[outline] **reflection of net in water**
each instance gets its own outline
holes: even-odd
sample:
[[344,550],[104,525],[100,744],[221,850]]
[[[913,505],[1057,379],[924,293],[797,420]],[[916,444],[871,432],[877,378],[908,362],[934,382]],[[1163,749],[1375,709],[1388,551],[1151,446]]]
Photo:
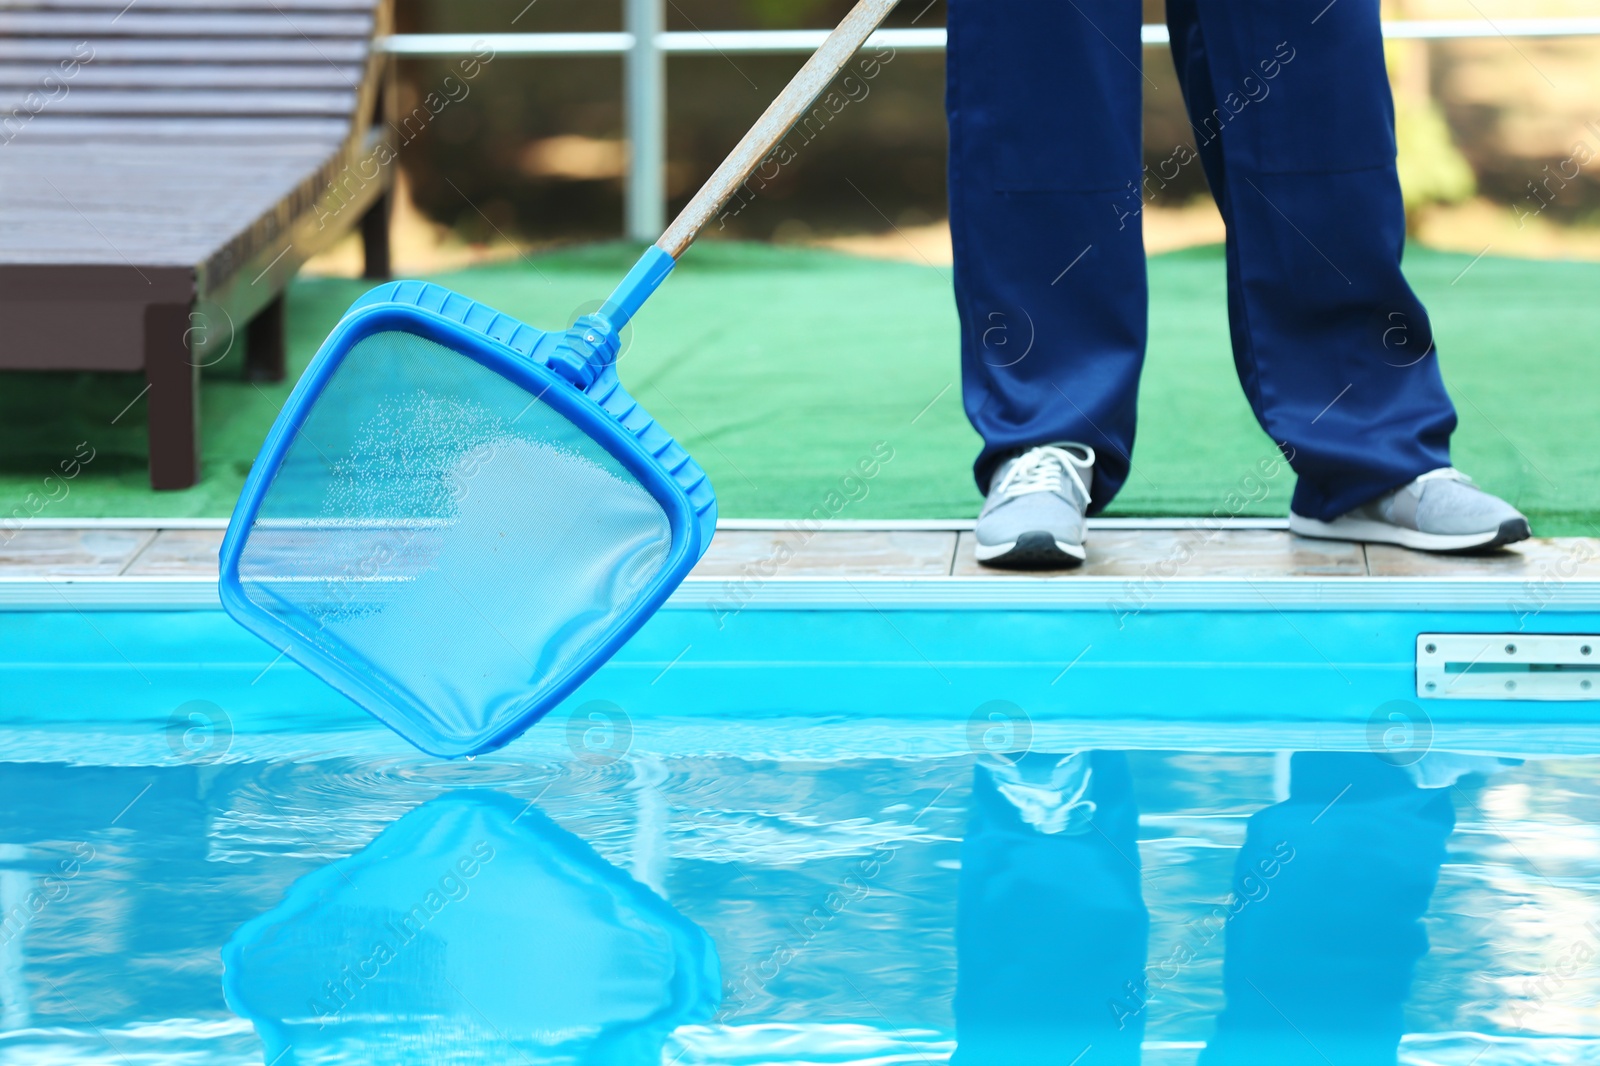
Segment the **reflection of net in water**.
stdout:
[[273,910],[244,924],[223,948],[229,1004],[254,1022],[271,1056],[303,1063],[428,1062],[643,1063],[665,1061],[661,1048],[676,1025],[710,1019],[721,989],[714,945],[703,930],[522,798],[494,792],[461,791],[414,808],[355,854],[300,878]]
[[354,345],[294,438],[266,494],[241,556],[240,577],[246,596],[337,661],[356,661],[406,705],[420,705],[439,731],[478,733],[583,662],[588,649],[657,576],[672,544],[669,522],[659,503],[615,458],[537,396],[447,348],[410,334],[385,333]]

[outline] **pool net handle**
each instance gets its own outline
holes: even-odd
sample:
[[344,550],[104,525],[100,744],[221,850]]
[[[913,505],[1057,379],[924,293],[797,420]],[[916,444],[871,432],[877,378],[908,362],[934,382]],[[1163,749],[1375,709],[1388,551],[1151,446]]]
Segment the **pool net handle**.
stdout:
[[[568,333],[568,346],[576,352],[581,363],[609,362],[614,356],[620,333],[673,268],[677,260],[705,226],[768,157],[895,6],[899,0],[860,0],[782,91],[655,244],[646,251],[595,315],[583,317]],[[597,329],[606,339],[597,342]],[[604,352],[590,352],[598,344]]]
[[806,112],[892,10],[899,0],[860,0],[798,72],[657,241],[656,246],[676,260],[733,195],[744,184]]

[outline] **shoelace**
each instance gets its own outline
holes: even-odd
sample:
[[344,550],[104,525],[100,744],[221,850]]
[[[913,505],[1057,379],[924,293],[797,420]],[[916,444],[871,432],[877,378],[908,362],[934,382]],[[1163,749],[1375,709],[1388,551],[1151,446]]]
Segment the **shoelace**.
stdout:
[[1039,766],[1027,766],[1003,757],[983,760],[981,764],[988,772],[998,791],[1019,813],[1025,823],[1047,835],[1075,835],[1087,831],[1098,805],[1087,797],[1093,774],[1081,755],[1067,755],[1042,773]]
[[1036,492],[1061,493],[1066,485],[1070,484],[1079,502],[1088,501],[1089,493],[1074,463],[1074,457],[1063,448],[1052,446],[1040,446],[1029,450],[1014,462],[994,491],[1004,500]]
[[1414,483],[1419,483],[1424,481],[1445,479],[1458,481],[1468,484],[1473,484],[1472,478],[1453,467],[1444,467],[1427,472],[1414,479]]
[[[1452,467],[1442,467],[1425,473],[1376,501],[1374,505],[1385,520],[1403,525],[1414,527],[1416,510],[1419,506],[1426,488],[1426,483],[1432,481],[1454,481],[1470,486],[1475,485],[1470,477]],[[1402,494],[1408,496],[1409,500],[1402,501]]]
[[1459,482],[1470,486],[1475,484],[1469,476],[1452,467],[1445,467],[1430,471],[1419,476],[1401,490],[1409,489],[1416,498],[1420,499],[1424,490],[1424,483],[1439,480],[1447,480]]

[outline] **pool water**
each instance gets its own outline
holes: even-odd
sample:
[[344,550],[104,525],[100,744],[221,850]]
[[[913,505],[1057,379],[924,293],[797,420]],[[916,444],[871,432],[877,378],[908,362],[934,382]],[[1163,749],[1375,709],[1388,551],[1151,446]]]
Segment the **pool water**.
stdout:
[[[3,736],[0,756],[0,1063],[143,1063],[1022,1064],[1427,1063],[1460,1065],[1600,1062],[1600,781],[1583,755],[1413,753],[1386,761],[1368,751],[1086,750],[958,751],[851,738],[852,722],[834,720],[831,745],[784,745],[781,723],[734,755],[700,743],[690,755],[569,729],[575,745],[519,743],[492,757],[449,764],[411,753],[381,731],[240,738],[225,752],[181,735],[160,758],[123,735]],[[737,735],[745,722],[651,722],[655,737]]]

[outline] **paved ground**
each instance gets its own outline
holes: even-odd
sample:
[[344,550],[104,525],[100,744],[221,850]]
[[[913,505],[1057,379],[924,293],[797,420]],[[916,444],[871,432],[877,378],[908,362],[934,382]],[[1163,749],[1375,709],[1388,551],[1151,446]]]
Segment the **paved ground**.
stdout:
[[[1298,538],[1278,528],[1102,528],[1091,528],[1088,562],[1076,571],[1042,576],[1070,582],[1075,576],[1107,578],[1296,577],[1450,577],[1513,579],[1538,582],[1600,580],[1600,538],[1540,538],[1485,556],[1436,556],[1383,546],[1363,546]],[[769,578],[838,577],[992,577],[1037,580],[1041,577],[983,568],[974,560],[970,530],[924,523],[931,528],[826,529],[807,535],[792,529],[722,528],[692,577],[735,578],[759,571]],[[20,529],[6,542],[0,533],[0,578],[215,577],[222,528],[80,528]],[[793,556],[779,566],[780,544]]]

